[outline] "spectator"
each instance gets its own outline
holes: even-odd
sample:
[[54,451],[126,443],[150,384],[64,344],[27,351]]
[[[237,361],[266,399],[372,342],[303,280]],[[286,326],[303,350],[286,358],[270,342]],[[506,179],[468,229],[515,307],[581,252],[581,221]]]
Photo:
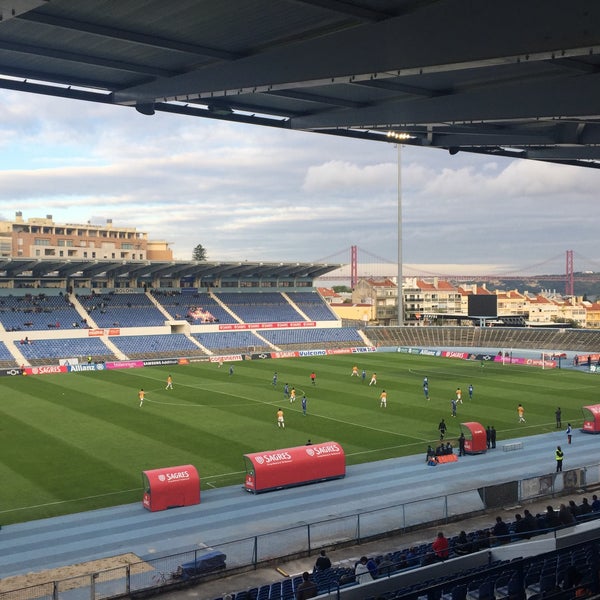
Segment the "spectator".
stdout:
[[582,501],[583,502],[579,506],[580,515],[586,515],[592,512],[592,507],[589,503],[587,498],[583,496]]
[[457,538],[454,543],[453,547],[455,554],[460,555],[465,555],[471,553],[471,544],[468,539],[465,531],[464,530],[459,533]]
[[367,567],[372,578],[372,579],[376,579],[378,574],[377,565],[376,561],[372,558],[369,558],[367,562]]
[[560,524],[566,526],[575,524],[575,517],[569,507],[568,508],[563,502],[560,506],[558,515]]
[[376,562],[377,575],[388,577],[394,572],[395,566],[388,554],[383,557],[378,557],[375,562]]
[[314,597],[318,595],[318,588],[316,584],[310,578],[309,573],[305,571],[302,574],[302,578],[303,580],[298,587],[296,593],[296,600],[306,600]]
[[314,572],[320,571],[324,571],[331,568],[331,563],[330,559],[326,555],[325,550],[321,550],[320,554],[315,563],[314,568]]
[[531,535],[531,531],[529,528],[529,524],[518,512],[515,516],[515,522],[514,529],[515,535],[517,539],[530,539]]
[[600,500],[596,494],[595,493],[592,497],[592,502],[591,507],[593,512],[596,512],[600,511]]
[[407,552],[405,556],[406,562],[409,567],[419,564],[419,556],[416,548],[414,547],[410,547]]
[[510,531],[508,525],[504,522],[500,516],[496,516],[496,522],[492,529],[492,533],[495,538],[499,544],[505,544],[510,543]]
[[370,575],[369,569],[367,566],[368,560],[366,556],[362,556],[359,561],[355,565],[354,569],[356,582],[360,584],[367,582],[371,578]]
[[580,515],[580,511],[578,506],[577,505],[574,500],[570,500],[569,503],[569,507],[574,517],[576,518]]
[[552,506],[548,506],[545,515],[545,524],[546,528],[552,528],[559,527],[560,523],[557,511],[556,512]]
[[524,515],[523,519],[527,525],[528,531],[534,532],[539,529],[539,525],[538,521],[531,513],[528,509],[524,509]]
[[439,531],[436,538],[432,544],[432,549],[434,553],[437,560],[446,560],[449,556],[449,544],[448,539],[444,536],[443,532]]

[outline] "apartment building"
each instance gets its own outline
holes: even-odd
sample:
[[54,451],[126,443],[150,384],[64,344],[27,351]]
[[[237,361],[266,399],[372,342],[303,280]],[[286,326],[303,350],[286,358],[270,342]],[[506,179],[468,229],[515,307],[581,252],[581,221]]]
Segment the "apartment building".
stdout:
[[139,231],[135,228],[115,227],[111,218],[104,225],[82,224],[58,224],[53,221],[52,214],[42,218],[30,218],[25,220],[20,211],[16,213],[14,221],[0,221],[0,258],[73,259],[124,260],[128,261],[143,260],[173,260],[173,254],[167,241],[149,240],[147,233]]

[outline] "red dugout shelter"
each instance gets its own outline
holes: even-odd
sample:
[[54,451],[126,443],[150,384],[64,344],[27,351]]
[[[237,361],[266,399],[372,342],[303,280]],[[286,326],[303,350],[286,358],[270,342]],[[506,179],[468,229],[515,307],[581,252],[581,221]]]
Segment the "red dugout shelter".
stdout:
[[200,504],[200,479],[196,468],[192,465],[177,466],[143,471],[143,486],[144,490],[143,501],[143,506],[153,512],[177,507]]
[[600,404],[584,406],[583,405],[582,410],[584,414],[584,418],[583,425],[581,431],[583,432],[596,434],[600,433]]
[[468,422],[464,423],[461,423],[461,430],[465,436],[465,454],[476,454],[485,453],[487,450],[487,441],[485,428],[481,424],[474,422]]
[[335,442],[325,442],[325,443],[302,446],[262,452],[244,455],[246,473],[244,487],[247,491],[255,493],[345,477],[345,455],[341,446]]

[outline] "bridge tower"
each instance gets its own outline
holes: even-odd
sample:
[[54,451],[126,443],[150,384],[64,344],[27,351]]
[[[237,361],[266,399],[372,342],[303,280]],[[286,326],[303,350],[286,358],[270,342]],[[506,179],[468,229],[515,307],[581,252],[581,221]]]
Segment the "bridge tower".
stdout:
[[565,296],[574,296],[574,279],[573,256],[573,250],[566,250],[566,275]]
[[358,266],[357,245],[352,245],[351,248],[351,267],[350,286],[353,291],[356,286],[358,279]]

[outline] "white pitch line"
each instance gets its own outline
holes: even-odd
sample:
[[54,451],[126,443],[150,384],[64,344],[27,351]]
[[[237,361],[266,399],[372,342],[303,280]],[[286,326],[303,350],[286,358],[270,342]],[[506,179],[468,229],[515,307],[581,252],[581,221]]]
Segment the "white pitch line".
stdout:
[[142,489],[140,488],[134,488],[136,489],[123,490],[90,496],[70,499],[50,502],[36,505],[22,507],[0,511],[0,514],[5,514],[18,511],[51,506],[84,501],[91,500],[104,497],[117,495],[139,491]]

